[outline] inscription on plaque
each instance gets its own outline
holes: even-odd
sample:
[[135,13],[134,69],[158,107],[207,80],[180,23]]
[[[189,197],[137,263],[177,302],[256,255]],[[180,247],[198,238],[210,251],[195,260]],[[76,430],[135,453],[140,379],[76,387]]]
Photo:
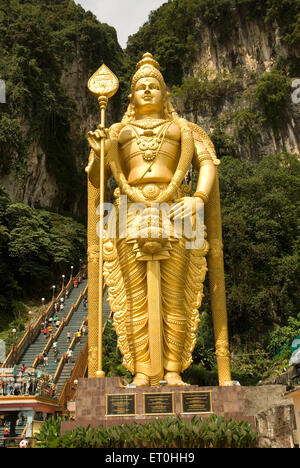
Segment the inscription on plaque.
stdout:
[[106,414],[109,415],[119,416],[126,415],[135,415],[136,411],[136,394],[111,394],[106,396]]
[[212,412],[211,392],[182,392],[182,413],[207,413]]
[[173,414],[174,412],[173,393],[148,393],[144,395],[144,414]]

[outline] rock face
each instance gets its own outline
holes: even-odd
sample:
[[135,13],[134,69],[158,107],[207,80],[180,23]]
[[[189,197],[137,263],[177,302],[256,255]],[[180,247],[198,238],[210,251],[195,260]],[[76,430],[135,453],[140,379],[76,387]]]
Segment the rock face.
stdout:
[[[192,76],[199,77],[199,82],[203,81],[203,72],[207,72],[207,79],[211,86],[210,93],[215,94],[215,98],[203,96],[202,106],[180,93],[179,98],[175,96],[175,105],[179,106],[183,115],[188,119],[197,123],[210,133],[217,130],[232,137],[233,141],[238,147],[237,154],[239,158],[260,161],[265,155],[281,152],[300,153],[300,104],[292,101],[293,87],[286,92],[284,116],[281,128],[274,129],[272,123],[266,117],[255,96],[258,81],[265,72],[270,72],[276,68],[279,63],[287,63],[291,58],[299,65],[299,48],[289,46],[282,38],[279,27],[275,24],[266,23],[263,19],[247,20],[240,11],[235,11],[234,16],[234,28],[223,41],[214,29],[205,24],[201,19],[196,19],[197,53],[191,66],[184,68],[184,75],[187,79]],[[295,67],[291,70],[290,83],[300,77],[300,68],[297,77]],[[223,82],[228,81],[228,86],[220,89],[220,82],[223,76]],[[274,104],[274,115],[278,111]],[[268,97],[271,101],[271,87]],[[280,71],[285,75],[284,66]]]
[[[70,122],[70,138],[80,146],[80,151],[74,151],[75,159],[75,167],[81,178],[81,182],[78,186],[77,194],[63,206],[59,176],[53,175],[47,166],[47,158],[40,141],[36,139],[29,145],[25,181],[20,180],[15,170],[8,172],[0,173],[0,183],[7,191],[11,198],[25,203],[34,208],[47,208],[60,211],[65,210],[81,216],[86,212],[86,198],[85,167],[88,160],[89,150],[86,138],[87,132],[96,128],[99,123],[100,115],[97,102],[88,92],[87,85],[89,77],[84,67],[84,63],[79,55],[71,64],[66,64],[61,76],[61,82],[66,86],[67,94],[74,105],[74,120]],[[112,113],[113,105],[109,103],[107,111],[107,123],[112,124]],[[28,126],[26,120],[21,123],[24,134],[26,134]],[[62,167],[63,172],[69,169]],[[95,64],[96,71],[99,64]]]
[[294,406],[292,405],[278,405],[261,412],[256,415],[256,423],[257,429],[261,436],[259,443],[260,448],[293,448],[296,443],[295,437],[296,429]]
[[[97,102],[88,92],[87,81],[103,61],[119,75],[122,61],[122,50],[117,41],[116,31],[111,27],[98,21],[92,13],[84,10],[80,5],[68,0],[50,2],[26,0],[8,6],[6,15],[0,14],[0,29],[7,33],[0,36],[0,46],[2,53],[0,59],[0,79],[5,81],[6,93],[5,100],[0,102],[0,184],[6,188],[11,198],[28,204],[35,209],[40,207],[62,212],[69,212],[82,216],[86,210],[86,177],[84,169],[87,163],[89,152],[86,136],[87,131],[96,127],[99,122],[100,114]],[[112,108],[111,104],[107,113],[109,118]]]

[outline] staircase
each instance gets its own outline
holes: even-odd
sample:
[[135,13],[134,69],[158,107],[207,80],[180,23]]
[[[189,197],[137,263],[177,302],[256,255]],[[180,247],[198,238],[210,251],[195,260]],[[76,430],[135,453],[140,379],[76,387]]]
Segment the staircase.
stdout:
[[76,343],[76,345],[73,350],[72,362],[66,362],[64,365],[62,370],[56,383],[57,387],[57,392],[59,396],[66,381],[70,379],[73,369],[75,363],[80,353],[83,349],[87,341],[87,335],[84,336],[81,336],[80,343]]
[[[16,425],[15,430],[15,437],[21,437],[22,434],[25,428],[25,427],[24,423],[23,425]],[[3,426],[1,427],[0,428],[0,439],[4,437],[4,426]],[[9,428],[9,423],[8,426]]]
[[[48,365],[44,367],[45,371],[49,374],[54,376],[59,362],[63,354],[66,353],[70,344],[67,337],[67,333],[70,332],[71,336],[71,340],[76,332],[79,330],[84,320],[88,315],[88,309],[84,307],[83,300],[77,309],[73,313],[71,318],[68,324],[64,326],[57,340],[57,348],[58,352],[57,361],[55,359],[53,347],[50,349],[47,355],[48,357]],[[70,304],[75,303],[79,296],[81,292],[83,292],[87,284],[87,281],[83,281],[78,288],[73,290],[72,293],[76,291]],[[80,346],[75,346],[78,355],[80,351]],[[74,352],[75,355],[75,349]]]
[[[80,328],[85,320],[88,316],[88,306],[84,307],[84,302],[82,299],[77,308],[75,308],[68,323],[62,327],[61,331],[56,341],[58,353],[56,360],[52,344],[47,353],[48,359],[47,365],[43,364],[37,365],[40,369],[54,377],[57,370],[59,368],[56,379],[57,391],[57,397],[59,397],[65,383],[69,381],[76,362],[80,354],[84,349],[87,344],[88,336],[88,331],[85,335],[81,334],[80,342],[76,341],[71,344],[73,352],[72,362],[67,362],[62,358],[65,354],[70,346],[67,336],[68,331],[71,335],[71,343],[74,336]],[[23,362],[27,368],[32,368],[37,356],[42,354],[49,340],[49,333],[45,339],[42,328],[37,337],[27,348],[21,356],[16,365],[16,373],[19,374]],[[64,309],[57,312],[53,317],[56,315],[61,323],[63,318],[66,318],[73,304],[77,303],[81,295],[87,287],[87,280],[83,280],[77,287],[72,289],[68,297],[64,302]],[[107,301],[107,289],[105,287],[103,301],[103,327],[104,327],[110,315],[110,307]],[[19,435],[22,431],[18,425],[16,429]],[[52,335],[57,330],[53,322],[53,330]],[[0,438],[2,435],[4,428],[0,427]]]
[[[72,362],[65,362],[61,372],[56,382],[58,390],[58,396],[60,394],[65,382],[69,380],[72,373],[74,367],[74,363],[76,362],[79,355],[83,350],[86,344],[88,336],[86,335],[82,336],[79,343],[77,342],[73,349]],[[83,303],[81,303],[78,309],[76,314],[72,314],[74,315],[72,323],[70,322],[66,329],[62,334],[67,335],[68,330],[76,332],[80,328],[83,318],[87,316],[87,309],[85,309],[85,315],[82,316],[82,320],[80,320],[81,315],[80,313],[80,309],[84,309]],[[106,322],[110,315],[110,307],[107,301],[107,288],[104,292],[103,303],[103,326],[105,326]]]
[[[49,334],[45,340],[45,338],[42,332],[37,336],[35,341],[31,344],[23,354],[20,359],[16,367],[18,375],[22,364],[24,363],[27,368],[32,367],[35,360],[36,356],[42,353],[46,345],[49,338]],[[66,317],[72,304],[76,302],[81,292],[83,292],[87,284],[87,280],[84,280],[79,284],[77,288],[73,288],[69,296],[64,302],[64,309],[59,311],[56,315],[61,323],[63,317]],[[45,371],[50,374],[54,374],[57,366],[57,363],[54,362],[54,358],[53,353],[50,352],[48,358],[49,365]],[[66,350],[68,346],[66,342],[67,340],[63,330],[58,340],[61,346],[61,350],[58,344],[59,351],[64,352],[63,349]],[[53,324],[53,333],[55,333],[55,324]],[[87,316],[87,308],[85,311],[85,316]],[[75,320],[77,324],[79,320]],[[52,354],[53,359],[50,358]],[[82,319],[79,325],[81,325]],[[73,315],[76,314],[77,310]]]

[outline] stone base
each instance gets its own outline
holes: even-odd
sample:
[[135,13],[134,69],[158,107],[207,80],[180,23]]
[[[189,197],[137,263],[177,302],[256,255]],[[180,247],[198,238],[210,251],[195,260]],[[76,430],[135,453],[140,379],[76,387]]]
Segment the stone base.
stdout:
[[[243,420],[250,423],[261,435],[260,447],[292,448],[295,444],[294,433],[296,428],[294,411],[292,398],[285,394],[285,386],[279,385],[270,385],[251,387],[234,386],[230,387],[168,386],[155,387],[125,388],[120,384],[119,378],[84,378],[79,380],[78,389],[74,406],[74,420],[63,422],[61,428],[62,433],[80,426],[86,427],[90,425],[96,428],[100,425],[107,427],[124,424],[149,422],[152,418],[161,418],[167,415],[153,415],[145,414],[144,401],[144,394],[173,393],[173,407],[174,415],[189,421],[195,414],[182,413],[182,392],[211,392],[211,408],[212,412],[227,419]],[[135,394],[135,414],[118,416],[107,415],[107,395],[120,395]],[[202,413],[198,415],[204,418],[209,417],[211,413]]]
[[[195,416],[195,413],[187,413],[183,413],[182,400],[182,392],[186,393],[199,392],[209,392],[211,396],[210,412],[202,412],[196,413],[203,418],[208,418],[213,412],[219,416],[223,416],[227,419],[232,418],[236,420],[243,420],[249,422],[255,427],[255,420],[254,415],[247,414],[245,410],[245,404],[243,388],[239,386],[223,387],[176,386],[145,387],[133,388],[125,388],[121,386],[119,378],[88,378],[80,379],[77,392],[75,406],[75,421],[66,421],[62,423],[62,432],[73,429],[77,426],[81,426],[85,427],[89,424],[94,427],[101,425],[105,427],[116,425],[144,422],[148,421],[153,418],[161,418],[171,414],[156,414],[150,415],[145,413],[144,394],[151,394],[168,393],[173,395],[173,415],[188,420]],[[107,395],[128,395],[135,394],[135,412],[131,415],[108,415],[107,400]]]

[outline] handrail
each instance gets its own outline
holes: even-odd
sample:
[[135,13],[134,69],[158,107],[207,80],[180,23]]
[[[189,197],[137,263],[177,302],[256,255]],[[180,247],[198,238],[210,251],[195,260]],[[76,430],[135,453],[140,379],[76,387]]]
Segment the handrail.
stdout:
[[42,359],[43,355],[48,352],[53,342],[57,340],[65,326],[68,324],[72,316],[74,311],[78,308],[82,300],[82,299],[86,293],[88,286],[88,284],[82,292],[81,291],[75,303],[72,304],[66,318],[63,318],[58,328],[55,333],[51,335],[43,350],[40,354],[36,355],[36,357],[31,367],[36,368],[36,367]]
[[[61,392],[59,396],[58,403],[61,408],[65,408],[67,401],[73,401],[76,393],[77,389],[73,384],[74,380],[77,380],[85,375],[88,365],[88,341],[87,341],[83,350],[79,355],[74,366],[72,373],[68,381],[65,382]],[[60,375],[66,359],[68,350],[61,358],[60,362],[58,366],[55,374],[53,379],[56,384]],[[111,310],[103,326],[103,332],[106,326],[112,315],[112,311]],[[74,337],[68,349],[72,349],[77,339]],[[81,329],[85,322],[84,320],[80,328]]]
[[87,369],[88,357],[88,342],[86,342],[84,348],[79,355],[74,366],[72,373],[68,381],[66,381],[63,387],[59,397],[58,403],[61,408],[65,407],[67,401],[72,401],[76,393],[77,389],[73,384],[74,380],[78,380],[78,378],[82,378],[85,374]]
[[57,297],[52,300],[48,307],[46,311],[42,312],[36,321],[33,326],[29,327],[25,332],[18,343],[13,345],[12,346],[10,351],[2,365],[3,368],[9,365],[14,365],[15,362],[19,360],[24,351],[27,347],[35,338],[39,332],[40,326],[42,321],[49,317],[55,302],[58,301],[64,292],[69,286],[71,283],[72,279],[71,277],[68,283],[60,292]]
[[79,277],[84,269],[80,269],[75,277],[71,276],[68,282],[61,290],[57,297],[52,300],[48,307],[46,311],[42,312],[35,322],[34,325],[29,327],[25,332],[18,343],[12,345],[11,349],[1,367],[3,368],[7,367],[12,366],[19,360],[25,349],[27,349],[28,345],[34,341],[40,331],[40,326],[43,320],[48,319],[52,312],[52,308],[54,307],[54,303],[58,301],[66,290],[71,291],[73,288],[73,281]]
[[[53,379],[55,383],[56,383],[58,379],[65,361],[69,349],[73,349],[74,343],[74,339],[76,342],[76,337],[73,337],[73,338],[69,346],[67,351],[63,354],[57,367],[57,369],[54,375]],[[106,320],[104,325],[103,326],[103,332],[105,328],[109,319],[110,319],[112,315],[112,311],[110,311],[110,313]],[[87,321],[86,318],[82,323],[80,329],[81,331],[84,324],[88,322]],[[88,285],[87,285],[84,291],[84,295],[86,294],[88,287]],[[86,365],[87,367],[87,363],[86,361]]]
[[[63,354],[58,365],[55,373],[53,377],[54,384],[55,382],[56,384],[59,377],[63,366],[67,358],[68,351],[74,348],[74,347],[76,343],[77,339],[76,335],[74,335],[68,348],[66,352],[64,353]],[[88,320],[87,318],[84,318],[79,329],[81,332],[83,327],[83,326],[87,324]]]
[[26,424],[21,434],[21,437],[24,438],[26,434],[28,426],[28,424]]

